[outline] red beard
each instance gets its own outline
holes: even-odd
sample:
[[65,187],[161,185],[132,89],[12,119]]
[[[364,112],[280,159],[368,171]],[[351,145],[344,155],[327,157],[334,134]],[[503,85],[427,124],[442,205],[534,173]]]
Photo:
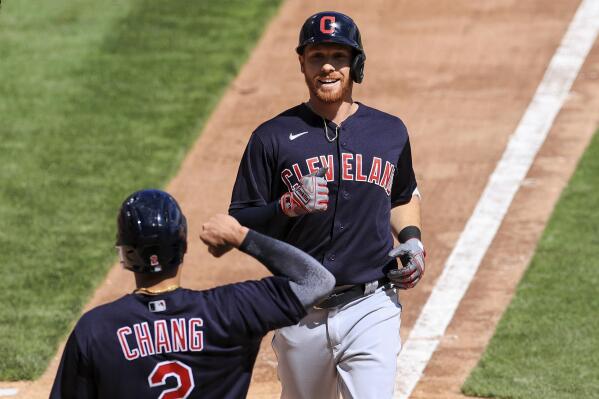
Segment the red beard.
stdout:
[[345,77],[341,76],[340,79],[340,87],[333,89],[334,90],[324,88],[318,83],[316,79],[310,79],[305,75],[305,80],[308,87],[311,93],[315,95],[319,100],[327,104],[335,103],[341,101],[345,98],[351,93],[352,87],[353,82]]

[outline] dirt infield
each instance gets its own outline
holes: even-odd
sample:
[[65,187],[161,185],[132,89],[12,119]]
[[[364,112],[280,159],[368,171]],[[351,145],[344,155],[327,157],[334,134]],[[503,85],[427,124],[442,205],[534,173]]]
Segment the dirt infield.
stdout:
[[[551,0],[442,1],[430,0],[414,2],[390,0],[357,1],[337,0],[325,6],[352,15],[360,27],[368,59],[364,84],[357,87],[354,99],[402,117],[410,130],[416,172],[423,198],[424,241],[428,251],[426,279],[415,289],[403,294],[402,336],[405,340],[506,145],[527,106],[580,1],[576,0]],[[440,398],[461,397],[458,389],[479,358],[528,263],[551,210],[599,122],[599,46],[596,42],[570,95],[516,198],[462,303],[412,396],[416,398]],[[214,212],[226,212],[239,160],[251,131],[262,121],[308,98],[294,53],[299,26],[307,16],[323,7],[316,1],[291,0],[284,3],[239,76],[235,79],[168,188],[180,202],[188,217],[191,240],[183,276],[185,286],[198,289],[266,275],[262,266],[238,253],[217,260],[211,257],[197,238],[201,223]],[[250,391],[250,397],[277,397],[279,390],[269,338],[264,340]],[[133,289],[131,277],[115,266],[86,308],[111,300]],[[21,398],[46,397],[58,362],[58,354],[43,377],[34,383],[0,383],[0,387],[17,387]]]

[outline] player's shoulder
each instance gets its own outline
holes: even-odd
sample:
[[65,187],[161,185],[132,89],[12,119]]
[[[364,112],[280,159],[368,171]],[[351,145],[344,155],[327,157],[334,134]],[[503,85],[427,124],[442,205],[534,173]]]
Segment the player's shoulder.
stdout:
[[281,131],[288,132],[303,128],[309,124],[313,123],[311,114],[305,105],[302,103],[288,109],[268,120],[260,124],[253,133],[253,136],[256,137],[264,142],[272,139],[280,135]]
[[117,325],[120,325],[136,318],[145,318],[150,310],[149,303],[154,301],[165,300],[169,308],[174,312],[192,308],[197,309],[205,307],[206,299],[206,291],[198,291],[184,288],[180,288],[174,291],[156,296],[148,296],[133,294],[127,294],[116,300],[96,307],[84,313],[80,318],[75,327],[78,334],[89,335],[97,335],[96,331],[106,328],[108,329]]
[[289,284],[289,279],[281,276],[269,276],[258,280],[250,280],[223,285],[204,291],[203,292],[207,301],[222,300],[227,302],[231,302],[231,298],[245,299],[252,298],[267,298],[293,296]]
[[257,309],[261,312],[276,312],[286,308],[286,313],[298,315],[303,317],[305,311],[301,302],[291,288],[287,277],[279,276],[269,276],[258,280],[251,280],[220,286],[207,291],[209,301],[218,304],[218,308],[223,312],[234,310],[237,312],[248,313],[246,312],[254,313]]
[[249,289],[253,289],[257,287],[268,287],[280,285],[289,280],[283,277],[269,276],[261,279],[255,280],[249,280],[226,284],[202,291],[205,296],[209,296],[222,293],[226,293],[234,291],[240,292]]
[[384,124],[389,127],[397,129],[400,131],[407,133],[407,129],[405,124],[403,120],[398,116],[392,114],[369,106],[359,102],[360,110],[360,115],[364,118],[369,119],[373,123],[380,124]]
[[76,326],[76,329],[85,330],[98,325],[98,323],[104,323],[109,319],[131,307],[131,294],[127,294],[118,299],[108,303],[100,305],[84,313],[80,318]]

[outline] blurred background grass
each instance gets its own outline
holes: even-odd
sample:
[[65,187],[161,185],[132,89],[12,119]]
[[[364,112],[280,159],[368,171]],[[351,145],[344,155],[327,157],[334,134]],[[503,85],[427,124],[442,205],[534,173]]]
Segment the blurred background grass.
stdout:
[[599,211],[599,132],[597,132],[582,158],[575,173],[561,197],[538,245],[536,253],[524,276],[508,309],[503,316],[485,353],[462,388],[467,395],[499,398],[546,399],[599,398]]
[[0,380],[34,379],[43,372],[62,338],[115,258],[113,248],[116,211],[126,195],[139,188],[163,187],[177,170],[181,161],[230,80],[235,76],[279,4],[279,0],[162,1],[140,0],[98,1],[86,0],[54,0],[50,2],[27,0],[4,0],[0,12],[0,251],[3,258],[0,294]]

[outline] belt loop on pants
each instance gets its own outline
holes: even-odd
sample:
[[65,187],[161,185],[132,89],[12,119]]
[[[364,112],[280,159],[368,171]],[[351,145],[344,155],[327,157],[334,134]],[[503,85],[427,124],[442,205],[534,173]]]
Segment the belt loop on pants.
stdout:
[[317,309],[327,309],[344,305],[356,299],[373,294],[378,288],[385,286],[392,287],[392,286],[388,278],[383,278],[362,284],[337,286],[330,295],[314,306]]

